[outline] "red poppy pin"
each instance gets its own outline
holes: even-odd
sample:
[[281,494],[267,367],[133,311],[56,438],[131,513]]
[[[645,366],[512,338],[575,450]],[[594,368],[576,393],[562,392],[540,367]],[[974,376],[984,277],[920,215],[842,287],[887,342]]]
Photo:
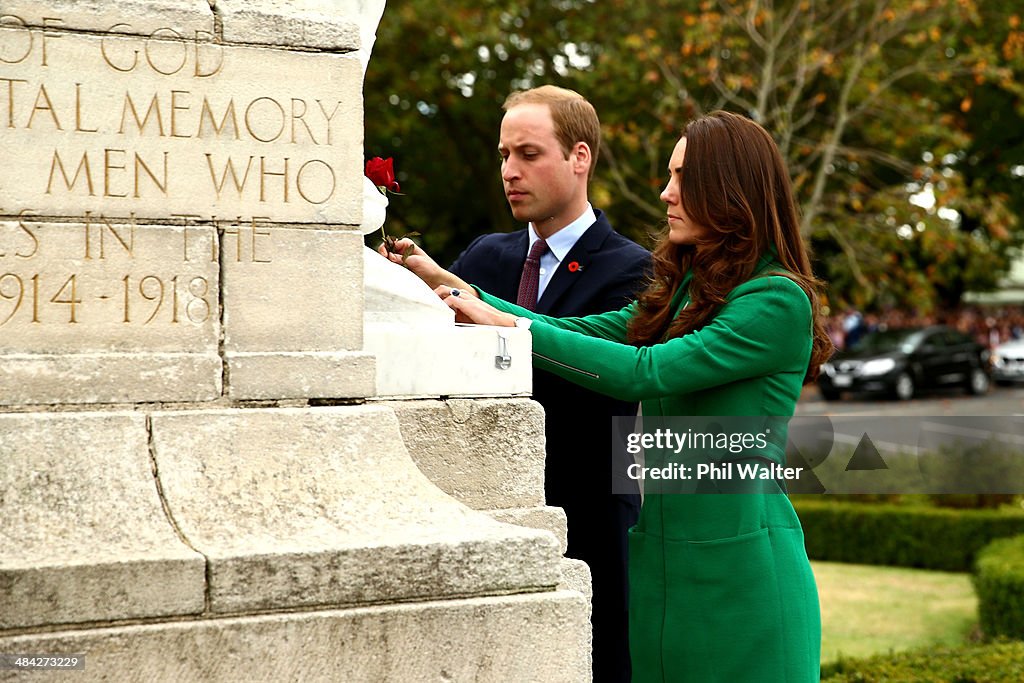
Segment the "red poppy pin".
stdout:
[[582,271],[583,267],[576,261],[571,261],[567,267],[569,271],[574,273],[578,271]]

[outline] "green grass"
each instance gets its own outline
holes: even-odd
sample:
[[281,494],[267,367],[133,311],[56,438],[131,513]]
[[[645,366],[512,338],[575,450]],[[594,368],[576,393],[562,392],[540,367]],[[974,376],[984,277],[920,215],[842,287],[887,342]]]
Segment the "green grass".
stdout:
[[977,624],[977,601],[968,574],[812,561],[819,592],[822,616],[822,663],[828,663],[840,658],[858,658],[929,645],[954,645],[966,642]]

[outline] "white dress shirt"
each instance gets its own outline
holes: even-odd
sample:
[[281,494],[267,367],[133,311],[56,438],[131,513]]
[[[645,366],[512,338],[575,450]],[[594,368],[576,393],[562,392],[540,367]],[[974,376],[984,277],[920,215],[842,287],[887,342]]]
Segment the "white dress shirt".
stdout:
[[[539,272],[538,301],[541,297],[552,275],[571,249],[588,228],[596,222],[596,215],[589,201],[584,211],[578,218],[546,239],[548,250],[540,257]],[[527,253],[536,241],[540,238],[531,222],[528,226],[529,241]]]

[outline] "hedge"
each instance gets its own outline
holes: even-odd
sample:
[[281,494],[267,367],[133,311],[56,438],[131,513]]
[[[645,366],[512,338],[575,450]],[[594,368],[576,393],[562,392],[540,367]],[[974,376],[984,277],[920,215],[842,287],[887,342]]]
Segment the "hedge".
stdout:
[[973,645],[945,648],[931,648],[854,660],[842,660],[823,667],[821,683],[933,683],[939,682],[972,683],[1019,683],[1024,680],[1024,642],[1001,642],[985,645]]
[[1002,636],[1024,640],[1024,535],[1012,538],[997,540],[985,547],[978,555],[972,580],[979,599],[979,614],[982,631],[988,637]]
[[968,572],[973,569],[975,555],[986,545],[996,539],[1024,534],[1024,510],[1018,508],[959,510],[918,505],[879,504],[855,504],[818,498],[797,497],[793,502],[804,529],[807,551],[810,558],[815,560],[924,568],[938,570]]

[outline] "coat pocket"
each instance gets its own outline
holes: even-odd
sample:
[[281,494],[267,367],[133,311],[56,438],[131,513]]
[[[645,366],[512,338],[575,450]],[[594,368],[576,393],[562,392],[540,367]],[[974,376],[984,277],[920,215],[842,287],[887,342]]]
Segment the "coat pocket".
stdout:
[[741,536],[707,541],[665,540],[664,558],[666,595],[663,635],[664,670],[666,681],[773,682],[785,680],[785,641],[780,584],[786,577],[780,576],[771,530],[764,528]]

